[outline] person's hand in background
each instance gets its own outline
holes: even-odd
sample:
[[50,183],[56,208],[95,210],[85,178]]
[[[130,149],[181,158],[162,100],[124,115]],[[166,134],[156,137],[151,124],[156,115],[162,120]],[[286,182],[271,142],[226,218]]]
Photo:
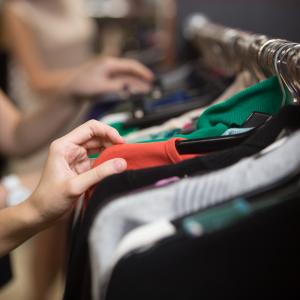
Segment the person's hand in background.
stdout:
[[49,226],[72,210],[80,196],[84,193],[91,187],[107,176],[124,171],[127,165],[125,160],[116,158],[94,168],[91,167],[92,163],[88,155],[102,150],[110,145],[123,143],[122,139],[116,130],[95,120],[91,120],[82,125],[65,136],[55,141],[51,144],[47,161],[37,188],[27,200],[16,206],[0,210],[0,255],[7,253],[18,245],[38,232]]
[[66,85],[67,92],[76,96],[90,96],[101,95],[109,93],[121,93],[125,90],[131,93],[147,93],[151,88],[154,77],[153,73],[146,67],[134,60],[117,58],[100,58],[102,59],[97,59],[84,66],[69,79],[69,84]]

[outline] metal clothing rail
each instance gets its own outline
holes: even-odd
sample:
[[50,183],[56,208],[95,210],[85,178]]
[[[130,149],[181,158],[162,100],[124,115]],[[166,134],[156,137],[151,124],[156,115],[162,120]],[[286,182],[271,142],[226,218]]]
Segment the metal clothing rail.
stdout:
[[211,67],[218,68],[228,73],[236,73],[242,70],[247,69],[259,79],[272,75],[276,75],[292,94],[295,102],[299,102],[300,98],[300,44],[290,42],[286,40],[270,38],[264,35],[255,34],[248,32],[223,26],[212,22],[200,14],[191,16],[185,28],[185,34],[188,39],[192,40],[201,54],[202,61],[207,65]]

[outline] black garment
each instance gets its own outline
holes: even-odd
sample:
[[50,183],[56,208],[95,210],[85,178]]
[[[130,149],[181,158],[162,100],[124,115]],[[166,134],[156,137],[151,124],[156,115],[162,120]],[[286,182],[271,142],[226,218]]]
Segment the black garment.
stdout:
[[0,257],[0,288],[2,287],[10,281],[12,277],[12,274],[10,262],[10,257],[7,255],[8,256]]
[[174,236],[163,240],[150,249],[143,252],[132,253],[121,259],[114,269],[107,291],[106,300],[134,299],[217,299],[267,299],[280,297],[284,299],[298,299],[300,295],[300,286],[298,281],[300,274],[299,244],[300,224],[299,220],[300,206],[300,197],[259,212],[215,233],[205,235],[199,238],[191,237],[181,231]]
[[6,161],[4,157],[0,155],[0,180],[3,175],[3,172],[6,167]]
[[[9,282],[12,277],[12,273],[10,263],[10,257],[8,256],[3,256],[5,257],[0,257],[0,288]],[[1,180],[2,170],[3,170],[5,165],[5,161],[3,157],[0,154],[0,178]]]
[[[90,200],[81,224],[77,224],[74,234],[74,238],[68,268],[64,300],[89,299],[88,293],[90,292],[89,281],[89,275],[88,250],[87,239],[91,225],[95,217],[104,206],[115,197],[134,190],[151,185],[162,179],[174,176],[184,177],[186,175],[193,175],[199,173],[204,174],[211,171],[227,167],[245,157],[253,155],[257,153],[272,143],[277,138],[279,133],[285,128],[299,128],[300,124],[300,107],[294,106],[288,106],[283,108],[280,112],[258,130],[242,144],[234,148],[205,156],[181,162],[177,164],[173,165],[158,167],[126,172],[108,177],[98,184]],[[84,287],[85,283],[88,286]]]
[[[190,93],[193,94],[197,89],[197,96],[185,101],[181,103],[170,104],[166,106],[161,106],[151,109],[149,107],[147,97],[143,99],[133,97],[132,99],[133,111],[140,110],[138,111],[143,111],[143,118],[134,118],[127,121],[122,125],[123,129],[133,128],[131,127],[144,128],[160,124],[165,121],[183,114],[191,110],[209,105],[216,98],[233,82],[233,77],[227,78],[222,78],[218,75],[210,74],[208,70],[201,72],[194,70],[187,80],[187,94],[189,89],[191,89]],[[164,96],[168,97],[168,93]]]
[[4,51],[2,48],[0,51],[0,75],[1,73],[0,80],[0,88],[5,92],[9,91],[8,90],[8,65],[9,57],[7,51]]
[[177,117],[189,111],[209,105],[215,98],[219,96],[220,93],[198,97],[194,101],[190,101],[186,103],[181,104],[173,105],[173,107],[166,107],[156,111],[139,119],[140,118],[131,119],[125,122],[122,126],[123,129],[136,128],[142,129],[145,128],[158,125],[164,122],[169,119]]

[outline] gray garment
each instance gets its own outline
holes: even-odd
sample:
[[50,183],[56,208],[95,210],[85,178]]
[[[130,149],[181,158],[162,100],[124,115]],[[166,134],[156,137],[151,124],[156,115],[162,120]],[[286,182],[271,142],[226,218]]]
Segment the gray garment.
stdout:
[[92,227],[89,237],[89,243],[91,258],[93,296],[97,299],[101,287],[107,282],[110,272],[113,267],[111,262],[113,254],[122,238],[130,231],[144,224],[164,219],[174,219],[195,211],[208,207],[244,193],[269,185],[280,180],[300,167],[300,156],[298,150],[300,146],[300,131],[298,131],[277,148],[273,147],[270,151],[245,159],[234,165],[206,175],[182,180],[169,186],[132,194],[115,200],[105,207],[96,218]]

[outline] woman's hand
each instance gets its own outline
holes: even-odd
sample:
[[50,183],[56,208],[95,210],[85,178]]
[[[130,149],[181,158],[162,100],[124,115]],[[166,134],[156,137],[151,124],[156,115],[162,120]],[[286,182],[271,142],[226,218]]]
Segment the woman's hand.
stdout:
[[71,211],[79,198],[85,191],[107,176],[124,171],[126,168],[126,161],[122,159],[115,159],[91,169],[91,162],[87,155],[96,151],[100,151],[109,145],[123,143],[122,139],[119,135],[116,130],[95,120],[91,120],[71,132],[65,136],[53,142],[50,148],[48,158],[38,187],[28,199],[18,205],[7,208],[0,209],[0,256],[7,253],[40,231],[53,224],[53,222]]
[[115,58],[101,58],[93,61],[79,70],[69,81],[67,87],[68,93],[78,96],[91,96],[100,95],[108,93],[117,93],[122,92],[125,90],[131,93],[145,93],[150,90],[154,77],[153,73],[147,68],[135,60]]
[[95,168],[91,169],[91,161],[88,155],[102,150],[110,145],[124,143],[116,130],[95,120],[91,120],[71,132],[65,136],[53,142],[50,147],[49,154],[40,182],[36,190],[28,201],[42,223],[51,222],[63,216],[73,208],[79,197],[91,187],[107,176],[124,171],[127,165],[123,159],[117,159],[111,160]]

